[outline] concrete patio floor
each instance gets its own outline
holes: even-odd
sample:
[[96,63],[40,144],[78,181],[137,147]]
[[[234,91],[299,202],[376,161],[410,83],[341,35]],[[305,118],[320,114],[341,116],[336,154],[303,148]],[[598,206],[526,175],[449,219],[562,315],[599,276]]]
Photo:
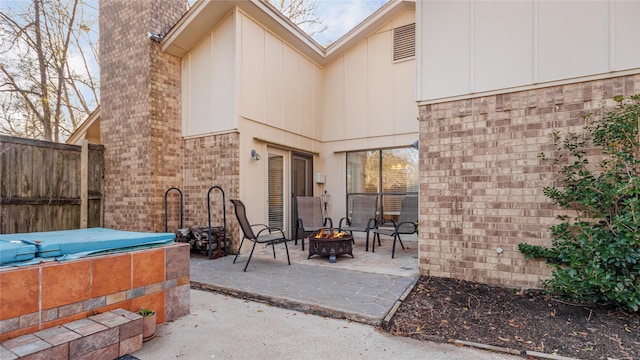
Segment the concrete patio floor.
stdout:
[[247,272],[243,272],[251,248],[244,248],[234,265],[233,255],[212,261],[197,255],[191,257],[191,280],[192,288],[216,291],[238,297],[261,301],[284,308],[338,318],[342,318],[379,326],[400,297],[411,288],[419,276],[418,267],[417,241],[404,241],[406,249],[397,249],[395,259],[391,258],[391,240],[383,240],[382,246],[376,246],[376,252],[365,251],[364,239],[357,239],[353,249],[354,259],[347,255],[338,256],[336,263],[330,263],[329,258],[315,255],[308,259],[308,249],[302,252],[300,243],[296,247],[292,242],[288,245],[292,265],[287,265],[284,243],[276,246],[276,259],[274,259],[272,248],[258,245],[248,267]]
[[154,338],[143,344],[143,349],[131,355],[143,360],[256,359],[270,360],[309,359],[340,359],[393,360],[416,359],[443,360],[513,360],[522,358],[446,344],[442,344],[390,335],[379,331],[374,327],[356,322],[307,314],[225,295],[197,290],[191,290],[191,314],[160,326]]
[[308,259],[308,249],[301,251],[301,244],[288,243],[292,265],[287,265],[284,243],[276,246],[276,260],[270,247],[257,246],[247,270],[243,271],[252,244],[246,245],[234,265],[232,255],[211,261],[199,254],[191,254],[191,314],[159,326],[156,337],[144,344],[143,349],[133,354],[140,359],[324,359],[334,358],[365,359],[514,359],[508,356],[446,344],[440,344],[389,335],[379,331],[375,326],[381,324],[400,298],[410,290],[419,276],[416,238],[404,240],[405,251],[397,244],[395,260],[391,258],[391,240],[382,238],[382,246],[376,246],[376,253],[364,251],[364,239],[356,238],[353,258],[347,255],[338,257],[336,263],[330,263],[328,258],[315,255]]

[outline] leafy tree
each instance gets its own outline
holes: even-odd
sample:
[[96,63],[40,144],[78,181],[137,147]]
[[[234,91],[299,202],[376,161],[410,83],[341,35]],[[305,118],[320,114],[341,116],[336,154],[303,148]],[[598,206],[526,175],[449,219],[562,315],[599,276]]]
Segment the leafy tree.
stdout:
[[285,16],[311,36],[327,30],[327,26],[322,23],[316,13],[317,7],[317,2],[313,0],[268,0],[271,4]]
[[11,135],[56,141],[65,139],[97,105],[99,100],[98,69],[90,64],[97,64],[96,32],[92,31],[96,22],[95,0],[90,3],[83,0],[33,0],[8,2],[0,8],[0,132]]
[[[554,267],[552,278],[544,282],[550,292],[584,303],[609,304],[632,311],[638,311],[640,307],[640,142],[638,129],[640,118],[640,94],[626,99],[617,96],[618,106],[598,119],[592,117],[584,135],[570,133],[564,136],[556,132],[552,133],[552,138],[558,146],[556,156],[549,158],[542,154],[542,158],[561,166],[561,187],[545,187],[543,192],[557,204],[570,211],[571,216],[560,216],[561,223],[550,228],[553,238],[552,247],[533,246],[528,244],[519,244],[519,250],[529,258],[544,258]],[[594,146],[598,151],[599,164],[591,164],[591,152]]]

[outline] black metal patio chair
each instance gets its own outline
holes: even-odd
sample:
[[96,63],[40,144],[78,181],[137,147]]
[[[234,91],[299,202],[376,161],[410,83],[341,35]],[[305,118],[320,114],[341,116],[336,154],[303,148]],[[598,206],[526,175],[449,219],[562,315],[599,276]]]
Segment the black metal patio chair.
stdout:
[[[245,239],[253,242],[252,249],[244,269],[245,273],[249,263],[253,254],[256,244],[259,243],[273,246],[273,250],[274,260],[276,257],[275,248],[275,244],[284,243],[287,256],[288,264],[291,265],[286,239],[282,230],[262,224],[255,224],[251,225],[247,218],[245,205],[239,200],[230,200],[234,206],[237,219],[243,232],[243,237],[234,259],[233,263],[235,263],[237,259]],[[259,226],[261,228],[257,234],[254,233],[253,228]]]
[[297,218],[295,232],[295,246],[299,238],[299,232],[301,229],[302,235],[301,239],[302,245],[303,252],[305,248],[305,237],[312,233],[316,232],[322,229],[329,229],[333,228],[332,219],[328,217],[323,218],[322,206],[320,197],[296,196],[296,204]]
[[[366,236],[365,251],[368,251],[369,239],[369,232],[377,227],[376,215],[377,201],[377,196],[354,196],[352,201],[352,218],[344,217],[340,219],[338,232],[347,231],[353,235],[353,232],[365,232]],[[345,221],[345,226],[343,226],[343,221]]]
[[380,234],[393,237],[392,256],[394,259],[396,243],[396,239],[399,240],[403,250],[405,249],[399,234],[410,235],[418,232],[418,196],[407,196],[403,198],[399,217],[397,223],[392,220],[393,228],[386,229],[384,228],[378,228],[373,230],[374,238],[372,252],[375,252],[375,239],[377,238],[380,245]]

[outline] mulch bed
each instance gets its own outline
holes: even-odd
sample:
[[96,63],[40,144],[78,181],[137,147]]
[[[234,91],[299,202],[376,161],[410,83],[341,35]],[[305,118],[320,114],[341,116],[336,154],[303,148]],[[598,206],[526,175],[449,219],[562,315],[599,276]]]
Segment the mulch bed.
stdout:
[[388,333],[424,340],[440,342],[450,342],[460,340],[519,350],[523,356],[527,350],[581,359],[640,359],[640,313],[628,313],[609,308],[593,307],[573,304],[547,296],[540,291],[532,290],[523,293],[514,290],[452,279],[429,277],[423,276],[384,328]]

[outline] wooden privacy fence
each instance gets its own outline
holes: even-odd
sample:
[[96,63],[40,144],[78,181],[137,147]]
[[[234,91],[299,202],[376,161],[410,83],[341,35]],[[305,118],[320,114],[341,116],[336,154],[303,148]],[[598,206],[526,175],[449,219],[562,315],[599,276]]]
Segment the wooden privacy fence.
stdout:
[[0,234],[73,229],[101,226],[103,213],[103,179],[104,167],[103,146],[85,143],[81,146],[56,143],[0,135]]

